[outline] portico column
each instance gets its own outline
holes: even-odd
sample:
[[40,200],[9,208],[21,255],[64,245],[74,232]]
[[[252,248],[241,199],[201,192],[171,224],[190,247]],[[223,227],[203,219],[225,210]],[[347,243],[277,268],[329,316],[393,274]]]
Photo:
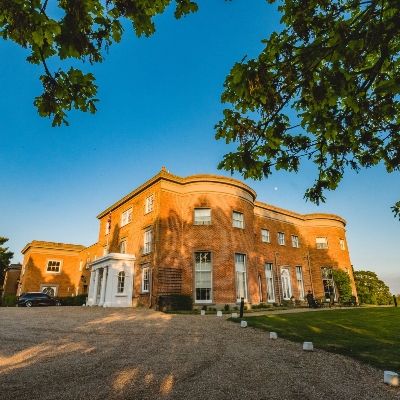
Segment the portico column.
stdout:
[[95,274],[95,278],[93,292],[93,304],[94,306],[97,302],[98,282],[99,284],[99,269],[96,269]]
[[90,279],[89,283],[88,300],[88,304],[86,305],[93,305],[93,283],[95,272],[93,271],[91,271]]
[[100,299],[99,306],[103,306],[105,298],[106,284],[107,284],[106,280],[107,274],[107,266],[105,266],[104,268],[103,266],[103,271],[101,287]]

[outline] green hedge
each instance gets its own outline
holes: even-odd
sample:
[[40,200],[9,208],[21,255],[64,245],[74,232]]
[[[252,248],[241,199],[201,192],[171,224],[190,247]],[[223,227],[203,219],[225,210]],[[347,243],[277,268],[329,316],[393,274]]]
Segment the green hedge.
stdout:
[[62,305],[65,306],[81,306],[84,304],[86,304],[86,298],[89,296],[86,294],[81,294],[76,296],[60,297],[55,297],[58,299],[62,301]]
[[5,297],[2,302],[2,306],[5,307],[15,307],[17,303],[18,296],[12,295]]
[[172,294],[170,295],[160,296],[159,300],[159,304],[160,310],[167,311],[190,310],[192,310],[193,301],[191,295],[181,294]]

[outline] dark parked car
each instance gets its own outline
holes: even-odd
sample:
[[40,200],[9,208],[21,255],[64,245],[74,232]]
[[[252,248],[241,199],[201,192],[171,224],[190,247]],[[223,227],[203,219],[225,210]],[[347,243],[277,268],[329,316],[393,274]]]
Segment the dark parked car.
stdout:
[[33,306],[61,306],[61,301],[41,292],[26,292],[19,296],[17,301],[17,305],[20,306],[32,307]]

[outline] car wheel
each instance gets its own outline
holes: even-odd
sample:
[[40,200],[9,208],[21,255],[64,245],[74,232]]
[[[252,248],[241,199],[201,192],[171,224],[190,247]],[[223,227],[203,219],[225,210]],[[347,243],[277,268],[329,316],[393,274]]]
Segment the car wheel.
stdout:
[[34,304],[30,301],[28,301],[25,303],[26,307],[32,307],[33,305]]
[[56,301],[55,304],[55,306],[61,306],[61,302],[60,301]]

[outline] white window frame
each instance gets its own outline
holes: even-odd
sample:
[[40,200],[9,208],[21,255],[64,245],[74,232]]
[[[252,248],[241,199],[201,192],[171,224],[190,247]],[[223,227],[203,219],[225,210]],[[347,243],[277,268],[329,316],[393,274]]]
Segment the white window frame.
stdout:
[[[47,274],[60,275],[62,271],[62,266],[63,262],[62,260],[52,259],[48,259],[46,260],[46,264],[45,273]],[[57,270],[49,271],[49,267],[57,267]],[[58,265],[48,265],[51,263],[58,263]]]
[[132,207],[131,207],[122,213],[121,218],[121,227],[126,225],[132,221]]
[[22,268],[21,275],[22,276],[26,275],[25,274],[26,268],[26,263],[25,263]]
[[83,267],[83,262],[84,261],[80,260],[79,265],[79,271],[82,271]]
[[[248,300],[248,296],[247,273],[247,265],[246,254],[239,253],[235,253],[235,266],[236,288],[236,301],[240,303],[243,296],[245,302],[249,301]],[[243,256],[243,261],[239,260]]]
[[292,245],[292,247],[297,248],[299,248],[299,239],[297,235],[291,235]]
[[281,280],[282,292],[282,296],[284,300],[289,300],[292,296],[292,290],[291,279],[290,268],[288,267],[281,267]]
[[154,194],[152,194],[146,198],[145,207],[145,212],[146,214],[153,211],[154,209]]
[[[194,208],[194,215],[193,224],[196,225],[211,225],[211,208]],[[208,212],[209,215],[207,215],[207,210]]]
[[237,228],[244,229],[244,213],[237,211],[233,211],[232,214],[232,226]]
[[103,247],[103,256],[107,255],[108,253],[107,247],[105,244]]
[[[195,303],[212,303],[213,295],[213,274],[212,255],[211,251],[199,251],[194,253],[194,269],[195,273],[194,286],[194,293]],[[198,295],[197,289],[201,289],[206,290],[206,295],[202,296],[200,292],[198,297]],[[209,297],[205,299],[201,297],[207,297]]]
[[296,271],[296,277],[298,289],[298,299],[300,300],[304,300],[305,297],[304,280],[302,268],[301,266],[297,266],[295,267]]
[[269,243],[270,243],[270,231],[271,230],[267,229],[262,228],[261,231],[261,236],[262,242]]
[[120,245],[120,253],[122,254],[126,254],[126,240],[121,240]]
[[327,249],[328,247],[328,242],[327,237],[316,237],[316,248],[319,249]]
[[125,292],[125,285],[126,275],[125,271],[122,270],[118,272],[118,276],[117,291],[118,294],[121,294]]
[[152,242],[152,229],[146,229],[144,233],[143,250],[143,254],[147,254],[151,252]]
[[277,234],[278,240],[278,244],[281,245],[285,245],[285,233],[283,232],[278,232]]
[[[47,284],[41,284],[40,287],[40,292],[50,295],[52,297],[54,297],[58,295],[58,291],[59,285]],[[53,290],[53,294],[48,294],[49,290],[46,290],[48,288],[51,288],[49,289]]]
[[342,238],[339,239],[340,248],[341,250],[345,250],[346,249],[345,246],[345,240]]
[[142,268],[141,281],[141,292],[143,293],[147,293],[149,292],[150,284],[150,269],[148,266]]
[[266,284],[267,296],[267,300],[270,304],[275,302],[275,289],[274,272],[273,263],[265,263],[265,270]]

